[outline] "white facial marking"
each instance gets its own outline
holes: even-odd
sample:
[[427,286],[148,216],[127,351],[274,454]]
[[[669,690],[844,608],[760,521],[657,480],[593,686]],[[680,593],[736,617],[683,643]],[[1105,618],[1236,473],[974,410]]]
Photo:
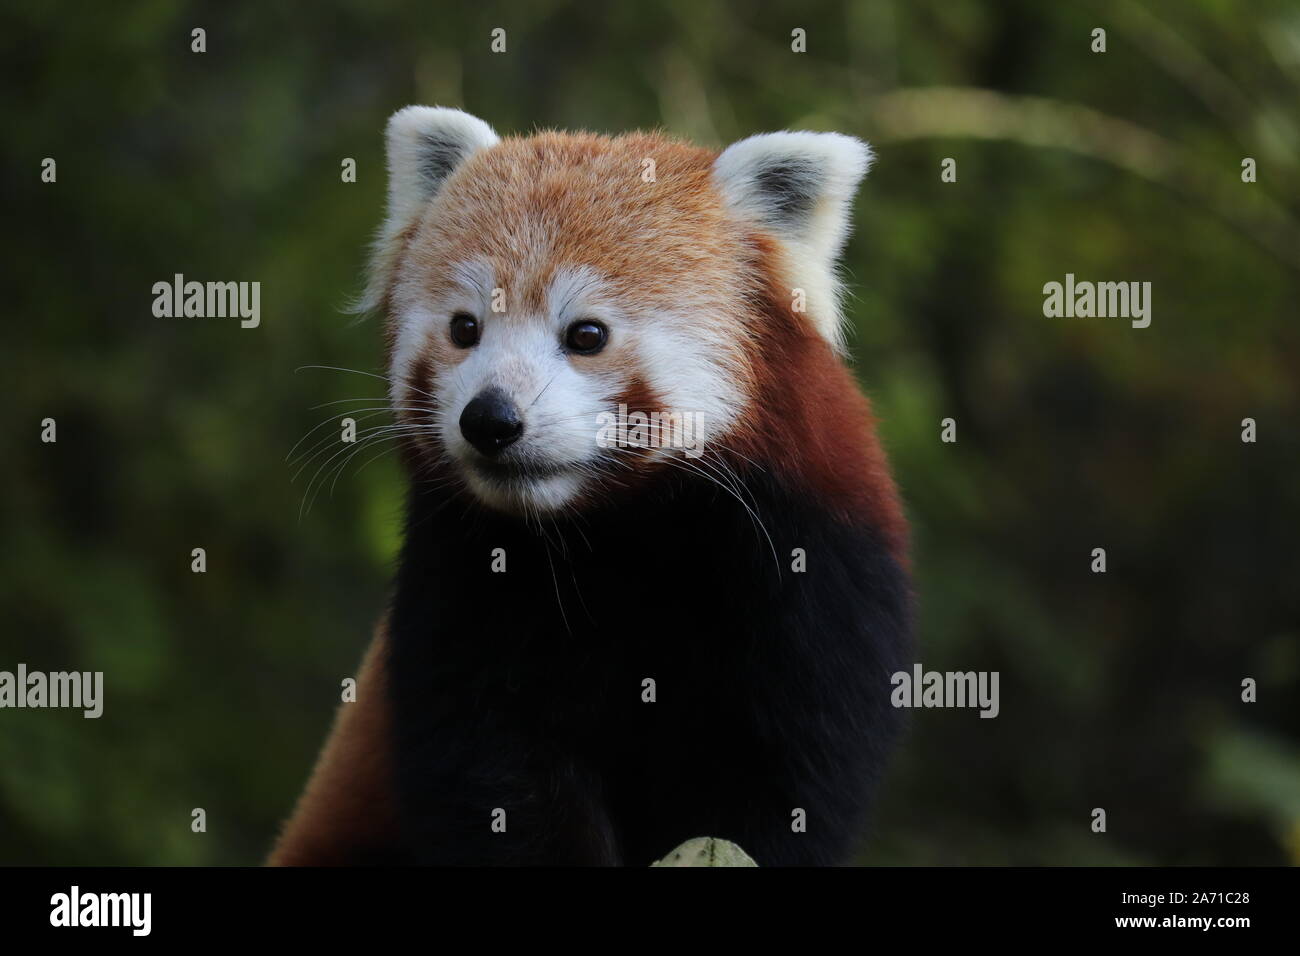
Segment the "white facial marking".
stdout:
[[[472,492],[486,504],[516,513],[547,512],[563,508],[600,481],[600,472],[618,478],[617,456],[635,454],[642,458],[681,454],[679,449],[660,448],[644,452],[611,450],[601,443],[602,417],[618,411],[619,397],[636,379],[662,400],[664,408],[649,411],[687,413],[697,426],[693,438],[697,444],[722,433],[738,413],[744,398],[728,357],[737,351],[702,309],[638,314],[614,294],[609,283],[589,266],[557,269],[547,287],[542,313],[519,311],[507,295],[507,312],[491,312],[491,294],[496,278],[485,261],[457,263],[449,292],[434,298],[408,275],[394,298],[402,306],[392,365],[394,403],[400,406],[411,386],[433,394],[415,398],[436,405],[437,441]],[[459,422],[468,403],[489,390],[498,390],[513,405],[523,423],[522,436],[498,453],[485,456],[466,439]],[[601,323],[609,331],[605,351],[588,356],[571,352],[563,345],[570,324],[585,320]],[[450,344],[447,328],[456,312],[469,312],[480,324],[477,344],[461,350]],[[430,382],[409,383],[410,370],[420,354],[437,354]]]
[[[458,264],[452,271],[455,286],[441,301],[434,303],[422,300],[416,281],[409,279],[402,283],[394,297],[399,318],[390,372],[390,399],[399,407],[404,401],[409,374],[417,357],[424,349],[430,335],[437,334],[456,312],[466,312],[478,318],[490,312],[493,272],[491,265],[481,259]],[[429,392],[428,385],[418,385]]]

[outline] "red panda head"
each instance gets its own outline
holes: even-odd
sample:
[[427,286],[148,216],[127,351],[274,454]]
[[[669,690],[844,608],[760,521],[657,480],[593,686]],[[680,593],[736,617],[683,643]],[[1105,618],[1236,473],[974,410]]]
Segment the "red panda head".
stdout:
[[[871,467],[867,413],[838,359],[840,316],[834,265],[848,230],[850,202],[872,156],[866,144],[839,134],[790,132],[753,136],[717,153],[650,133],[608,136],[548,132],[502,140],[482,121],[453,109],[410,107],[396,113],[388,124],[389,208],[374,254],[364,306],[387,312],[391,398],[402,422],[415,425],[414,453],[424,464],[453,471],[488,506],[521,513],[554,511],[596,500],[628,481],[687,465],[708,450],[781,464],[781,443],[808,445],[803,429],[834,429],[837,443]],[[792,449],[783,456],[805,473],[841,471],[841,462],[808,460]]]

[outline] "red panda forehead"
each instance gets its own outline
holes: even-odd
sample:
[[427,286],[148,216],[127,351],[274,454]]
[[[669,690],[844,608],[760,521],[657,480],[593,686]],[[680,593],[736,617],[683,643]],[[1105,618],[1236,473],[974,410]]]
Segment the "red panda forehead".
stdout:
[[432,207],[415,245],[442,264],[479,260],[491,263],[498,281],[520,306],[535,311],[544,305],[547,284],[559,269],[586,267],[600,276],[613,293],[633,303],[664,307],[685,299],[715,298],[735,302],[748,253],[742,232],[727,216],[711,175],[716,153],[653,134],[635,134],[613,138],[587,134],[542,133],[531,137],[507,139],[472,156],[452,177]]

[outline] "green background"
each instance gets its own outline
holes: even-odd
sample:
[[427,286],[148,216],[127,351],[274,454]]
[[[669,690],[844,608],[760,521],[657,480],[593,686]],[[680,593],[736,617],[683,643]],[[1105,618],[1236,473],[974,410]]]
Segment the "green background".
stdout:
[[[71,711],[0,711],[0,864],[222,864],[258,862],[295,799],[383,601],[397,541],[402,479],[390,456],[347,472],[299,518],[309,472],[294,482],[286,453],[340,399],[382,397],[382,383],[359,374],[295,369],[325,364],[375,373],[382,360],[379,322],[346,315],[383,202],[382,125],[408,102],[462,106],[508,135],[548,126],[613,132],[652,126],[713,146],[779,128],[841,130],[872,141],[879,159],[860,194],[846,259],[854,368],[874,402],[914,527],[921,660],[928,669],[1001,671],[1001,717],[952,710],[916,712],[861,860],[870,863],[1292,863],[1300,861],[1300,468],[1300,309],[1300,9],[1294,2],[1046,3],[955,0],[886,3],[440,4],[356,1],[304,4],[4,4],[0,20],[5,276],[0,668],[104,670],[106,713],[96,722]],[[1043,317],[1041,286],[1070,272],[1082,279],[1152,281],[1153,323]],[[262,327],[242,330],[235,319],[155,319],[151,287],[173,277],[262,282]],[[1090,574],[1091,548],[1107,548],[1109,573]],[[939,442],[940,419],[958,420],[958,443]],[[57,419],[58,443],[40,443],[42,418]],[[1240,702],[1242,678],[1258,680],[1259,702]],[[1091,808],[1108,810],[1108,832],[1090,832]],[[507,29],[507,53],[488,51],[492,28]],[[192,548],[207,549],[207,574],[190,573]],[[1257,419],[1259,442],[1241,443],[1242,418]],[[942,158],[958,160],[958,182],[940,182]],[[1244,156],[1257,159],[1258,183],[1240,182]],[[207,53],[190,52],[192,28],[207,29]],[[57,183],[40,182],[42,158],[57,159]],[[793,28],[807,30],[807,54],[789,51]],[[344,157],[357,159],[358,182],[339,181]],[[190,832],[193,807],[207,810],[207,833]],[[1089,51],[1096,26],[1107,29],[1107,53]]]

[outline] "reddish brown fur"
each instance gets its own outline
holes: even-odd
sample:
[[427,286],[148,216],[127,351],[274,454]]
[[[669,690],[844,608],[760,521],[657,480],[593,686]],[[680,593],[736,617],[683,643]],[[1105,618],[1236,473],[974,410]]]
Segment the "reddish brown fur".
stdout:
[[865,519],[881,532],[893,556],[906,563],[907,527],[899,497],[875,429],[875,420],[870,405],[839,356],[792,308],[771,264],[776,252],[772,239],[758,234],[752,240],[756,255],[754,270],[762,283],[758,296],[760,318],[753,364],[755,375],[753,408],[739,423],[734,447],[746,457],[771,464],[780,475],[834,506],[843,516]]
[[[418,227],[405,234],[396,274],[414,274],[431,300],[444,293],[454,280],[453,264],[481,260],[493,267],[495,285],[505,290],[507,311],[493,321],[519,321],[544,310],[545,291],[558,269],[587,266],[605,278],[609,291],[634,312],[663,314],[695,301],[731,304],[731,313],[698,316],[701,322],[743,322],[743,267],[747,254],[743,231],[731,220],[710,178],[716,153],[648,132],[617,137],[547,132],[528,138],[509,138],[470,157],[452,174]],[[633,338],[583,360],[591,369],[621,373],[629,379],[640,373]],[[466,356],[437,334],[430,339],[429,353],[436,369],[453,366]],[[721,339],[740,363],[739,334]],[[656,163],[656,181],[641,179],[645,159]],[[390,362],[395,329],[388,329]]]
[[[619,297],[650,306],[675,301],[685,283],[701,281],[722,262],[733,261],[739,251],[710,177],[715,153],[648,132],[611,138],[596,135],[547,132],[526,138],[509,138],[469,159],[451,178],[410,254],[451,262],[483,257],[497,270],[498,285],[511,290],[512,306],[532,312],[542,309],[545,286],[554,267],[569,264],[588,265],[608,277]],[[656,163],[656,181],[644,182],[641,177],[646,158]],[[421,267],[435,291],[446,271]]]
[[388,650],[386,621],[381,621],[358,673],[356,701],[341,704],[329,736],[306,787],[267,861],[272,866],[328,866],[352,864],[372,850],[384,850],[396,844],[396,813],[390,780],[389,721],[386,669]]
[[641,378],[633,378],[619,395],[615,399],[615,405],[624,405],[629,415],[634,412],[641,412],[647,415],[665,409],[665,404],[663,398]]

